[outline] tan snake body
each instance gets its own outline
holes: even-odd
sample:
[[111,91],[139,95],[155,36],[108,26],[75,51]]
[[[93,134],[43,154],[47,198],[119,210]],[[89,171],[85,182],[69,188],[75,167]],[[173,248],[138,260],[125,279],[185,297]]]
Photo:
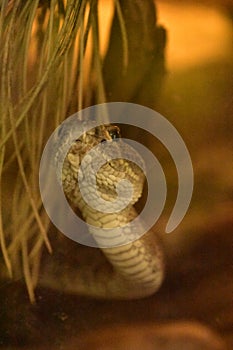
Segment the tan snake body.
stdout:
[[[70,275],[64,276],[57,276],[56,281],[60,289],[62,283],[62,289],[69,292],[103,298],[128,299],[141,298],[153,294],[160,286],[163,280],[164,270],[163,256],[162,251],[155,235],[150,232],[133,242],[118,246],[105,248],[100,248],[110,264],[110,266],[107,262],[93,272],[88,266],[77,268],[77,273],[70,279]],[[80,210],[83,218],[88,224],[99,227],[106,228],[115,228],[124,225],[136,217],[137,213],[133,205],[137,202],[142,193],[144,182],[144,175],[141,169],[133,162],[119,158],[106,162],[101,168],[96,176],[97,187],[100,195],[106,200],[111,201],[116,197],[116,192],[115,188],[117,183],[120,179],[128,179],[133,185],[134,190],[131,202],[126,208],[119,212],[113,213],[104,213],[89,206],[82,197],[77,179],[77,174],[83,157],[95,146],[104,141],[108,141],[115,142],[116,152],[117,154],[118,144],[115,140],[119,135],[119,128],[111,125],[96,127],[84,133],[79,139],[74,141],[67,154],[62,169],[62,183],[64,192],[72,206]],[[101,246],[103,239],[119,239],[112,237],[99,237],[93,233],[96,241],[100,240]],[[87,177],[87,187],[88,191],[92,190],[88,183]],[[133,156],[138,157],[136,150]],[[51,271],[47,274],[51,276]],[[103,156],[99,154],[96,156]]]

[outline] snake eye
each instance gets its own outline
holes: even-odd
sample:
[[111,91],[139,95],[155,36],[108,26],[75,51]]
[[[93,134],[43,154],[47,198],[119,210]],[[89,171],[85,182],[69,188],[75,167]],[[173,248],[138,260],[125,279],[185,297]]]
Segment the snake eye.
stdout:
[[120,138],[120,130],[117,126],[113,126],[110,130],[109,128],[109,134],[112,139],[115,140],[119,138]]

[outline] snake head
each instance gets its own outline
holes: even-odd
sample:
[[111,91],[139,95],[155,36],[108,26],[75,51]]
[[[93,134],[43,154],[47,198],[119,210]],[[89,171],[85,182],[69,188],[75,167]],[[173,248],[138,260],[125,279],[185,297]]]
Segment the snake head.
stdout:
[[[99,196],[108,201],[115,201],[118,195],[117,188],[120,183],[122,196],[128,199],[131,192],[130,203],[132,205],[138,200],[142,193],[144,182],[144,174],[139,164],[143,165],[143,160],[136,151],[122,140],[120,136],[120,127],[113,125],[101,125],[87,131],[80,137],[73,142],[67,154],[63,165],[62,176],[62,180],[64,192],[70,197],[72,197],[71,192],[77,192],[79,188],[79,181],[81,180],[82,184],[89,192],[89,196],[94,196],[97,189]],[[123,157],[127,154],[127,160]]]

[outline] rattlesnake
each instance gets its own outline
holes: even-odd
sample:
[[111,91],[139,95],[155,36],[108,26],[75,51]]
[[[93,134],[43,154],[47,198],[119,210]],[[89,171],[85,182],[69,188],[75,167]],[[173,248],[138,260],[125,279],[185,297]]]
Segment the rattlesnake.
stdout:
[[[76,140],[72,140],[71,145],[62,166],[62,184],[64,192],[72,207],[78,208],[87,224],[92,225],[90,230],[95,240],[103,252],[109,263],[104,264],[100,269],[93,271],[87,266],[77,269],[77,275],[73,278],[61,276],[60,271],[55,279],[57,284],[67,291],[97,297],[123,299],[141,298],[152,294],[160,287],[164,274],[164,264],[162,250],[155,235],[150,232],[137,239],[128,240],[128,237],[133,237],[137,227],[143,223],[138,223],[130,230],[124,232],[124,226],[138,216],[134,206],[142,194],[144,183],[144,174],[142,170],[137,164],[143,161],[135,150],[130,147],[131,159],[137,159],[136,163],[121,158],[121,150],[125,145],[120,136],[120,129],[113,125],[100,125],[90,128]],[[108,213],[97,210],[86,203],[81,194],[78,179],[78,170],[83,159],[95,146],[104,142],[113,144],[116,159],[109,160],[107,154],[97,151],[89,157],[88,164],[82,173],[82,183],[91,198],[94,191],[89,181],[92,175],[92,165],[98,158],[102,158],[105,163],[96,174],[96,182],[99,196],[111,203],[116,199],[116,187],[120,180],[129,180],[133,187],[132,197],[129,204],[121,211]],[[56,145],[54,155],[56,166],[61,166],[60,154],[70,138],[74,136],[73,128],[65,128],[61,127],[59,131],[59,141]],[[95,232],[95,227],[112,228],[112,233],[100,234]],[[119,236],[114,233],[117,227],[122,227],[124,233]],[[50,277],[46,284],[51,283],[51,270],[43,275]],[[82,123],[77,120],[76,127],[82,128]],[[105,244],[113,239],[113,247]],[[122,191],[128,196],[126,184]]]

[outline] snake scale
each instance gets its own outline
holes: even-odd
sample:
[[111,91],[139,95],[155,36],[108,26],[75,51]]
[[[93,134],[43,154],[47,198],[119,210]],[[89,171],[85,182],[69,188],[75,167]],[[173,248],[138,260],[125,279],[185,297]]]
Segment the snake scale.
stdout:
[[[80,139],[73,140],[63,164],[62,173],[62,182],[63,190],[71,206],[79,209],[84,220],[90,225],[105,228],[116,228],[125,225],[138,216],[134,206],[142,194],[145,176],[139,166],[135,163],[124,159],[120,157],[119,142],[123,145],[119,127],[112,125],[101,125],[90,129],[81,135]],[[64,291],[100,298],[131,299],[142,298],[150,295],[157,291],[162,282],[164,274],[164,264],[162,250],[154,233],[149,232],[138,239],[112,247],[101,248],[108,262],[104,263],[101,268],[91,269],[87,266],[83,266],[77,269],[76,273],[72,278],[57,271],[56,282]],[[83,182],[88,192],[92,192],[92,187],[89,181],[92,170],[91,164],[99,157],[104,158],[105,163],[96,174],[96,182],[99,194],[104,200],[113,201],[116,196],[116,187],[119,180],[128,180],[133,186],[133,193],[130,203],[121,211],[109,213],[98,211],[86,203],[80,191],[78,180],[78,171],[83,158],[97,145],[105,142],[114,143],[114,151],[119,154],[116,159],[108,161],[105,155],[98,152],[89,161],[89,168],[82,172]],[[67,131],[61,130],[62,136],[55,155],[55,163],[59,163],[59,154],[70,135]],[[117,237],[100,237],[92,232],[97,243],[103,244],[103,240],[110,239],[117,240]],[[136,151],[131,150],[131,159],[141,158]],[[126,231],[125,237],[134,233]],[[127,193],[127,185],[123,191]],[[47,273],[51,278],[51,270]]]

